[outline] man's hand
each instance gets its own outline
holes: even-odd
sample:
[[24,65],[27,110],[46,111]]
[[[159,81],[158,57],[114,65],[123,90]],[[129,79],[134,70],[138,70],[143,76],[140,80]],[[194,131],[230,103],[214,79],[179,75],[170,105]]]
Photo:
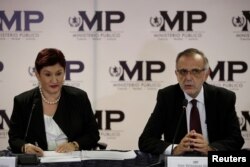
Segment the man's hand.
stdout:
[[182,155],[186,152],[193,151],[193,150],[190,146],[191,141],[192,137],[191,139],[191,133],[187,133],[189,134],[186,134],[179,144],[177,144],[179,145],[175,147],[173,151],[173,155]]
[[202,134],[196,133],[193,129],[190,133],[191,138],[190,141],[191,142],[190,145],[192,148],[193,146],[193,150],[199,152],[204,155],[206,155],[209,153],[207,152],[212,150],[209,146],[207,141],[204,138]]
[[192,130],[185,136],[184,137],[178,145],[174,148],[173,153],[175,155],[182,155],[186,153],[187,152],[191,152],[196,151],[201,153],[202,154],[207,155],[208,153],[208,151],[212,151],[212,148],[209,147],[208,143],[201,134],[195,132],[195,130]]

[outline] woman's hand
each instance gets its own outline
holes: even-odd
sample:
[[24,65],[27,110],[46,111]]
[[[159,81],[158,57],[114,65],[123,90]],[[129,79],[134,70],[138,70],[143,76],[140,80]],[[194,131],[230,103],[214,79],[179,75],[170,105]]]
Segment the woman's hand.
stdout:
[[43,157],[43,150],[39,147],[29,143],[27,144],[25,144],[24,147],[24,153],[29,154],[36,154],[36,155],[41,157],[42,155]]
[[60,144],[56,149],[55,151],[61,153],[65,153],[73,151],[77,151],[75,144],[72,142],[68,142],[66,143]]

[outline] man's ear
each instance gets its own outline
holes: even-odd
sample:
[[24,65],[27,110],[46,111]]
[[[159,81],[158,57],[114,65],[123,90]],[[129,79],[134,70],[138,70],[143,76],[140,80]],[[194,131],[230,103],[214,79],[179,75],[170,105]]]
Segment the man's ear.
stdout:
[[205,73],[205,82],[210,74],[210,70],[209,69],[205,71],[206,75]]

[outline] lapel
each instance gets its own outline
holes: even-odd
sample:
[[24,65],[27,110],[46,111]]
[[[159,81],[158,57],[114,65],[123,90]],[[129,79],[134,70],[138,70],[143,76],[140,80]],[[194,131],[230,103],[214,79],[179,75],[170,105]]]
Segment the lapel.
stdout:
[[[176,96],[176,100],[174,112],[178,113],[176,114],[177,115],[172,118],[176,118],[175,117],[177,118],[176,123],[178,124],[179,119],[181,119],[179,130],[179,132],[177,132],[177,137],[176,141],[180,142],[179,141],[187,134],[187,125],[186,116],[186,112],[187,111],[183,110],[183,101],[185,98],[184,94],[179,85],[178,83],[178,86]],[[180,118],[181,116],[182,114],[182,119]]]
[[61,98],[58,105],[57,110],[53,118],[58,125],[65,134],[65,135],[69,137],[70,132],[70,128],[69,120],[71,119],[70,114],[71,113],[67,111],[73,110],[72,109],[73,105],[70,109],[69,107],[71,103],[70,104],[70,99],[69,99],[64,95],[65,93],[64,89],[62,89],[61,96]]
[[216,93],[215,89],[210,85],[206,83],[204,85],[204,96],[205,102],[206,116],[206,120],[208,135],[209,140],[211,141],[212,134],[214,133],[213,130],[217,127],[213,127],[216,126],[216,121],[217,123],[216,117],[217,119],[216,112],[216,97],[215,93]]
[[36,139],[33,139],[37,141],[39,145],[39,146],[43,148],[43,149],[47,149],[47,143],[45,131],[44,118],[42,105],[42,101],[41,96],[38,89],[37,89],[34,94],[34,102],[36,105],[34,109],[34,111],[32,117],[33,117],[32,120],[33,120],[31,124],[32,126],[33,132]]

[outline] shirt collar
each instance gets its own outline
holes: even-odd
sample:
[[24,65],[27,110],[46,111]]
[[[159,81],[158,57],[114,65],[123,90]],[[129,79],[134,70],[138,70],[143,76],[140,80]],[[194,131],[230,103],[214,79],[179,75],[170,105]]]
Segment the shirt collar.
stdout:
[[188,101],[189,102],[194,99],[195,99],[199,102],[203,104],[205,104],[204,101],[204,92],[203,85],[201,89],[201,90],[196,98],[193,98],[184,92],[185,97]]

